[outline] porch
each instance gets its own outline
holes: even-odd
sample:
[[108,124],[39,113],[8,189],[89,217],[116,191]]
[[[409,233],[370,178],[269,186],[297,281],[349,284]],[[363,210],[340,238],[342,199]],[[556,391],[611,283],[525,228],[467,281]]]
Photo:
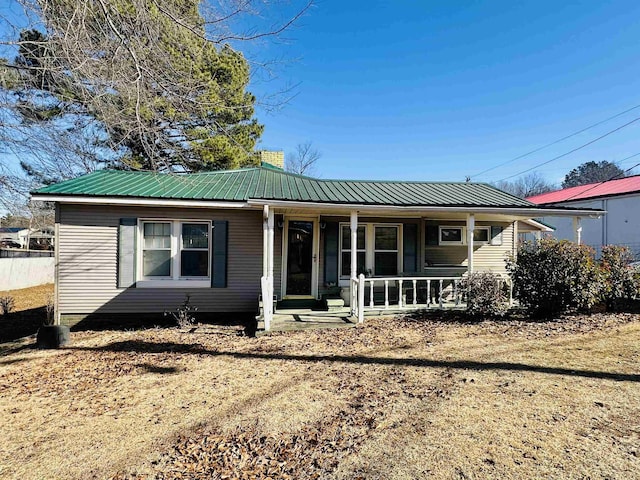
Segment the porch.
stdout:
[[[484,268],[492,268],[498,257],[498,268],[502,267],[503,253],[512,251],[514,234],[513,219],[483,216],[477,228],[474,214],[461,213],[424,216],[371,213],[365,215],[358,211],[338,212],[317,212],[315,216],[296,211],[264,206],[263,275],[261,281],[260,326],[266,330],[283,329],[283,323],[298,328],[318,328],[342,318],[363,321],[364,316],[394,314],[426,309],[465,308],[460,281],[474,269],[474,251],[481,249]],[[309,302],[306,308],[290,311],[292,306],[286,304],[296,301]],[[488,245],[495,253],[485,252]]]
[[261,301],[261,313],[258,319],[258,330],[293,331],[298,330],[351,327],[363,322],[365,317],[393,316],[421,310],[466,310],[465,292],[461,288],[462,276],[432,277],[419,276],[385,277],[367,277],[361,275],[353,281],[351,289],[347,290],[348,294],[354,293],[354,298],[347,305],[332,303],[330,298],[319,300],[291,300],[273,301],[274,311],[269,330],[265,328],[264,307]]
[[[365,316],[403,313],[414,310],[464,308],[466,300],[461,281],[475,271],[489,271],[499,275],[510,298],[511,292],[504,259],[516,252],[518,228],[546,231],[550,229],[519,214],[461,209],[428,210],[419,208],[409,210],[368,207],[355,210],[345,206],[316,206],[289,208],[284,205],[263,205],[263,274],[261,281],[260,322],[265,331],[276,329],[275,321],[289,325],[320,327],[331,322],[341,323],[344,316],[362,323]],[[310,301],[311,305],[290,313],[286,301]]]

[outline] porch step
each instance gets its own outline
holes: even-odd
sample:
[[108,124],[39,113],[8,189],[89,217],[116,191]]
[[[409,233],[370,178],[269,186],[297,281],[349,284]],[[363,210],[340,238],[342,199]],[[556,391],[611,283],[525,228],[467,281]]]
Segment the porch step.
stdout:
[[341,311],[344,307],[344,300],[341,298],[327,298],[325,299],[326,307],[327,311],[330,312]]
[[314,299],[284,299],[277,302],[276,310],[285,309],[310,309],[312,310],[319,309],[322,307],[318,301]]

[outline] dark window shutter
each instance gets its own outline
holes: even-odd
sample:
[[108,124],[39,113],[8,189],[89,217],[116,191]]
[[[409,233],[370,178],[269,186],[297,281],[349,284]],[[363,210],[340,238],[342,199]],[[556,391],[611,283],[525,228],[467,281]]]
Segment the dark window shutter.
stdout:
[[491,239],[490,244],[493,245],[502,245],[502,237],[503,227],[501,226],[491,226]]
[[136,272],[136,254],[137,232],[137,218],[121,218],[120,221],[118,235],[118,260],[117,283],[117,288],[130,288],[135,286]]
[[336,222],[327,222],[324,231],[324,277],[325,283],[333,283],[337,285],[338,281],[338,253],[339,224]]
[[417,246],[418,242],[418,229],[416,224],[404,224],[403,229],[403,271],[414,273],[417,271],[418,255],[418,250]]
[[438,234],[439,236],[439,229],[437,225],[426,225],[426,232],[425,239],[426,245],[438,245],[439,243]]
[[225,288],[227,285],[227,269],[228,235],[228,221],[213,221],[213,231],[212,235],[213,239],[212,254],[212,265],[211,286],[215,288]]

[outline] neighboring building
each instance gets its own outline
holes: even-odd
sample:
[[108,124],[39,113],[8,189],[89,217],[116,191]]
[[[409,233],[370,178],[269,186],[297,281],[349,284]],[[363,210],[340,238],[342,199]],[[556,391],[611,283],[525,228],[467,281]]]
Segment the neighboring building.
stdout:
[[43,250],[49,250],[53,249],[54,241],[54,228],[33,229],[18,227],[0,227],[0,248],[13,248]]
[[29,230],[22,227],[0,227],[0,247],[25,248],[27,243],[27,238]]
[[[605,210],[607,214],[596,219],[581,223],[581,239],[582,243],[592,246],[599,255],[603,245],[624,245],[629,247],[636,255],[640,257],[640,174],[615,180],[573,187],[530,197],[526,200],[544,207],[563,207],[596,209]],[[555,227],[554,237],[575,240],[575,223],[572,219],[543,217],[542,221],[550,223]]]
[[266,163],[259,167],[183,175],[146,172],[101,171],[44,188],[33,194],[36,200],[56,202],[57,313],[67,323],[81,315],[101,315],[159,313],[178,307],[188,294],[199,312],[256,312],[262,296],[265,328],[269,329],[274,309],[272,298],[315,301],[324,297],[334,299],[340,287],[353,315],[394,309],[429,308],[435,300],[441,308],[445,300],[459,301],[458,281],[471,271],[481,270],[505,274],[505,256],[515,253],[518,229],[549,231],[547,227],[530,219],[547,215],[581,216],[602,214],[600,210],[541,207],[487,185],[478,183],[324,180],[287,173]]
[[38,250],[53,250],[55,244],[54,231],[53,227],[47,227],[40,229],[31,229],[28,235],[29,241],[29,249]]

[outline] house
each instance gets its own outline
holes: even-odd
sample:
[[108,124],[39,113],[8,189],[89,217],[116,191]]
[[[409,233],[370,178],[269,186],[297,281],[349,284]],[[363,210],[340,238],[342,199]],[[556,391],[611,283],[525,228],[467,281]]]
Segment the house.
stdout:
[[26,246],[29,229],[21,227],[0,227],[0,246],[10,246],[13,248],[25,248]]
[[259,167],[183,175],[104,170],[43,188],[32,195],[37,200],[56,203],[56,300],[58,320],[68,324],[86,315],[116,317],[120,314],[162,313],[181,304],[187,294],[202,313],[256,312],[261,297],[265,329],[269,329],[275,308],[283,308],[283,300],[304,302],[335,298],[341,289],[346,303],[361,322],[365,313],[391,309],[423,308],[461,300],[457,282],[470,271],[485,270],[505,274],[505,256],[515,253],[518,230],[549,231],[547,227],[531,219],[548,215],[572,217],[603,214],[601,210],[538,206],[485,184],[473,183],[330,180],[304,177],[264,163]]
[[580,222],[580,218],[574,220],[570,218],[557,218],[551,219],[543,216],[542,221],[552,222],[555,228],[554,236],[561,239],[574,239],[576,230],[580,233],[581,242],[593,247],[599,255],[602,246],[610,244],[624,245],[630,248],[636,255],[640,255],[640,218],[638,214],[640,210],[640,174],[615,180],[578,186],[547,193],[527,198],[529,201],[546,208],[553,207],[598,209],[607,211],[607,215],[584,223],[576,228]]
[[28,240],[30,249],[39,250],[52,250],[55,244],[54,233],[54,229],[51,227],[45,227],[40,229],[30,229],[28,233]]
[[12,248],[46,250],[53,248],[54,240],[54,232],[53,228],[46,228],[40,229],[16,227],[0,227],[0,247],[4,247],[8,246]]

